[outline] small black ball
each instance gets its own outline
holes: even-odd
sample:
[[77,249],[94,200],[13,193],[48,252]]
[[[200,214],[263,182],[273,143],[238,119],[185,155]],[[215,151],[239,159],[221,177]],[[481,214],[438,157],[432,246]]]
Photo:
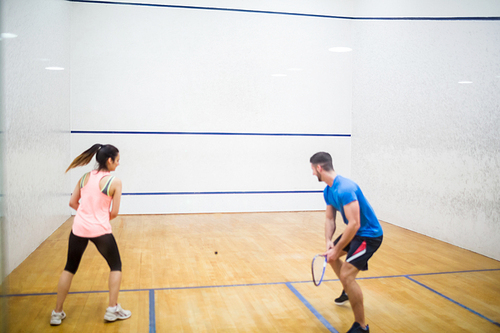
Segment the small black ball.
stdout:
[[217,253],[219,252],[215,251],[215,255],[219,254]]

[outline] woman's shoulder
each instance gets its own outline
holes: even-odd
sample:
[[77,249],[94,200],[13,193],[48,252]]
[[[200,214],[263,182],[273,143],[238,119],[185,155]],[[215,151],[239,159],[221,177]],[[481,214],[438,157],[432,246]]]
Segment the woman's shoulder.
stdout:
[[113,179],[113,182],[118,181],[122,182],[121,181],[118,177],[117,177],[108,172],[102,172],[103,175],[101,179],[110,180],[108,179]]
[[102,178],[102,181],[107,182],[109,181],[113,186],[119,185],[123,184],[122,183],[121,179],[113,175],[109,174]]
[[89,178],[89,174],[90,176],[91,172],[85,172],[87,173],[83,174],[81,178],[80,178],[78,183],[79,183],[80,188],[84,187],[87,183]]
[[122,183],[121,179],[115,176],[110,176],[113,177],[113,183],[118,184],[122,184]]

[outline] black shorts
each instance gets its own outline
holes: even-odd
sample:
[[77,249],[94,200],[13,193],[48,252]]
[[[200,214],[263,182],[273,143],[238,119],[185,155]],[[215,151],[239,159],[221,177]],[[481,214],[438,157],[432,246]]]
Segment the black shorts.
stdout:
[[69,239],[67,261],[65,268],[65,270],[75,275],[77,271],[84,252],[88,244],[89,240],[93,242],[98,250],[108,263],[111,271],[121,271],[122,265],[120,256],[117,244],[113,234],[107,234],[93,238],[86,238],[77,236],[71,231]]
[[[376,237],[364,237],[355,235],[349,244],[347,244],[343,251],[347,252],[346,261],[354,266],[358,269],[362,271],[368,270],[368,261],[381,245],[384,236]],[[334,241],[334,245],[336,245],[340,239],[341,235]]]

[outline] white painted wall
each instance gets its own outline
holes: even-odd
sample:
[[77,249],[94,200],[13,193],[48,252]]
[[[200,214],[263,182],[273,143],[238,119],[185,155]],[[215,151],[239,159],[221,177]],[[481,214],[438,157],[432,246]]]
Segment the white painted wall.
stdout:
[[[350,172],[350,137],[291,136],[278,134],[351,134],[351,55],[347,53],[331,53],[329,47],[351,45],[351,21],[318,17],[212,9],[228,3],[221,1],[205,2],[206,9],[72,3],[71,83],[71,129],[76,131],[188,132],[205,133],[201,135],[129,134],[72,134],[72,156],[76,156],[95,143],[115,143],[121,151],[121,166],[116,173],[124,182],[124,197],[120,213],[130,214],[145,213],[281,211],[325,208],[321,193],[294,193],[305,190],[321,191],[322,187],[312,175],[308,161],[311,155],[320,150],[334,151],[338,168],[348,176]],[[327,3],[309,7],[299,2],[246,7],[250,2],[239,1],[229,7],[322,14]],[[71,171],[72,183],[76,182],[91,166]],[[212,192],[208,194],[171,195],[177,193]],[[206,134],[213,132],[239,134],[235,135]],[[152,192],[165,194],[159,195],[143,195]]]
[[[69,125],[69,3],[55,0],[38,0],[30,1],[4,0],[1,11],[2,33],[14,33],[18,37],[10,39],[2,38],[2,94],[4,146],[2,161],[5,173],[3,186],[5,191],[4,204],[6,219],[4,229],[5,234],[6,264],[4,272],[8,274],[16,267],[69,217],[68,200],[69,177],[63,174],[69,162],[70,140]],[[49,66],[59,66],[66,69],[60,71],[51,71],[44,69]]]
[[[245,11],[106,5],[51,0],[26,2],[7,0],[2,3],[2,31],[19,34],[16,39],[2,40],[2,60],[5,149],[2,160],[6,173],[4,180],[8,261],[7,274],[38,246],[67,217],[69,193],[82,173],[93,167],[81,168],[64,177],[69,160],[96,142],[117,144],[122,153],[122,163],[117,174],[123,179],[125,193],[121,213],[158,213],[324,209],[321,194],[287,193],[248,194],[132,195],[145,192],[254,192],[317,190],[323,188],[310,173],[308,158],[316,151],[325,150],[333,153],[337,171],[347,176],[351,176],[363,187],[381,219],[499,259],[498,140],[499,22],[454,21],[361,20],[323,17],[319,15],[354,17],[438,17],[500,16],[497,0],[385,1],[364,0],[304,1],[183,0],[174,5],[240,9]],[[311,136],[276,136],[69,134],[68,130],[162,131],[293,134],[351,133],[352,110],[352,159],[351,138]],[[353,45],[355,52],[344,54],[327,52],[328,47]],[[44,69],[47,65],[65,67],[63,72],[49,72]],[[287,12],[295,15],[263,13],[257,11]],[[463,79],[470,79],[474,84],[457,85]],[[175,4],[158,0],[147,3]]]
[[[197,8],[200,10],[209,9],[221,9],[263,12],[288,13],[294,13],[299,15],[308,14],[317,15],[342,16],[347,17],[352,16],[353,10],[355,5],[355,1],[349,0],[315,0],[311,1],[297,0],[275,0],[271,1],[265,0],[183,0],[176,1],[166,0],[125,0],[123,1],[114,1],[122,4],[126,3],[133,4],[141,4],[149,7],[162,6],[168,6],[180,8],[184,7]],[[77,3],[84,3],[86,0],[68,0]]]
[[[353,39],[355,43],[353,81],[353,99],[352,176],[360,183],[374,207],[380,219],[500,260],[500,176],[500,137],[497,132],[500,126],[500,21],[482,21],[456,20],[452,21],[366,20],[353,23]],[[364,7],[365,1],[359,1],[356,16],[403,16],[413,13],[417,16],[433,15],[458,17],[473,16],[500,16],[500,3],[491,1],[462,1],[445,11],[443,6],[420,6],[420,1],[407,1],[397,9],[390,0]],[[463,80],[471,81],[471,84],[458,84]]]
[[409,17],[413,18],[426,17],[434,18],[439,17],[445,17],[449,18],[460,17],[498,17],[500,14],[499,2],[496,0],[405,0],[356,0],[351,3],[353,11],[353,16],[359,18],[399,18]]

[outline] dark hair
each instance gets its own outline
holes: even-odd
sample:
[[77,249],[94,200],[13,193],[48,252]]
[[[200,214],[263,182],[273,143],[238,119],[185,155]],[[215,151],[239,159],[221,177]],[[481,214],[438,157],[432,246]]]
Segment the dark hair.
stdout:
[[94,145],[75,158],[66,171],[67,172],[71,169],[80,166],[87,165],[92,159],[95,154],[96,156],[96,160],[99,166],[98,169],[99,170],[107,169],[106,163],[110,157],[114,161],[120,151],[112,145],[108,145],[94,144]]
[[330,171],[334,170],[332,160],[332,158],[330,154],[326,152],[319,152],[315,154],[310,158],[310,163],[316,165],[321,165],[322,168],[326,171]]

